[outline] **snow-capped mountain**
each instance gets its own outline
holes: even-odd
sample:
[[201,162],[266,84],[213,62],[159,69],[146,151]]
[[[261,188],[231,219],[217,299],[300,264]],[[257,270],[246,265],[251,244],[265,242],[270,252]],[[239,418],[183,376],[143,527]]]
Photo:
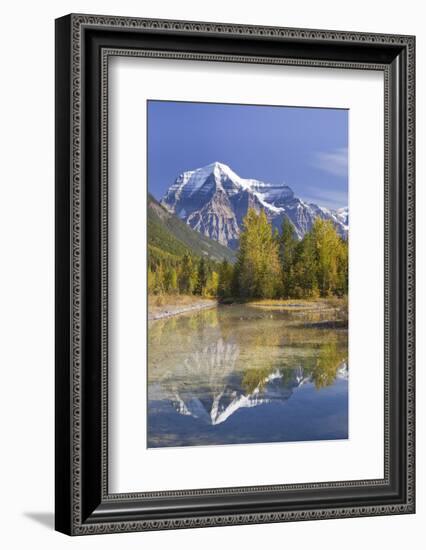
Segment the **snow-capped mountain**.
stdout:
[[346,226],[346,227],[348,231],[349,225],[349,212],[348,207],[344,207],[339,209],[335,212],[338,219]]
[[[226,385],[211,395],[206,395],[203,399],[184,388],[169,395],[162,394],[163,398],[168,397],[170,403],[177,413],[184,416],[190,416],[213,426],[221,424],[226,421],[241,408],[252,408],[273,402],[283,404],[292,397],[293,393],[303,385],[312,383],[312,375],[306,375],[302,367],[298,367],[292,370],[290,378],[283,382],[283,373],[277,370],[266,376],[251,392],[247,393],[242,389],[230,385]],[[348,366],[346,362],[342,362],[336,370],[336,379],[348,379]],[[161,393],[160,388],[155,389]]]
[[[288,364],[286,368],[271,365],[269,373],[261,369],[251,376],[248,383],[243,382],[245,368],[241,368],[240,346],[234,338],[224,339],[218,324],[215,328],[209,327],[208,334],[209,342],[198,349],[182,356],[166,353],[163,361],[159,361],[156,367],[149,372],[148,397],[149,403],[167,402],[179,415],[192,417],[212,426],[222,424],[239,410],[265,405],[269,403],[284,404],[302,385],[315,383],[313,370],[302,367],[306,354],[291,353],[292,365]],[[328,374],[334,370],[336,379],[349,379],[349,365],[346,359],[340,361],[337,365],[332,357],[331,363],[322,363],[317,375],[321,373],[324,366]],[[282,366],[287,363],[279,361]]]
[[312,203],[308,203],[295,196],[291,188],[286,185],[276,185],[258,180],[241,178],[228,166],[217,161],[206,166],[180,174],[161,200],[161,204],[184,221],[191,227],[206,236],[232,248],[237,248],[243,220],[250,206],[258,210],[263,209],[275,228],[280,229],[284,218],[287,217],[292,223],[299,239],[311,228],[315,218],[331,219],[342,236],[346,237],[348,230],[348,209],[331,210]]

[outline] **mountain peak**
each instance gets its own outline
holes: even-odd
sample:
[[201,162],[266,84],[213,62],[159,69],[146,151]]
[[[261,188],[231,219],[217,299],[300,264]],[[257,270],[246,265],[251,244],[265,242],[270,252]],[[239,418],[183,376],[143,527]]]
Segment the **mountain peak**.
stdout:
[[226,170],[230,170],[230,167],[227,165],[218,161],[214,161],[214,162],[209,164],[202,168],[202,169],[207,170],[214,171],[214,169],[220,169],[226,171]]
[[194,172],[198,171],[203,172],[214,175],[218,177],[224,176],[227,177],[236,183],[240,183],[239,182],[241,178],[227,165],[223,163],[218,161],[214,161],[214,162],[207,165],[194,171]]
[[264,210],[268,218],[275,228],[280,229],[284,218],[289,219],[293,225],[297,236],[301,238],[311,228],[316,217],[332,220],[340,234],[346,236],[348,229],[348,213],[331,211],[312,204],[308,204],[294,196],[292,189],[284,184],[274,184],[254,179],[242,178],[227,165],[218,160],[202,167],[181,173],[170,187],[160,203],[194,229],[228,247],[236,247],[248,208],[253,208],[258,211]]

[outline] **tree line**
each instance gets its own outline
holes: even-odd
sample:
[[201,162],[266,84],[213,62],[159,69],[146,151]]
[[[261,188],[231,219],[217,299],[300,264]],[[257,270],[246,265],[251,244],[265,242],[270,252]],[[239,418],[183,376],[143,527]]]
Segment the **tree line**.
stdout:
[[218,296],[219,270],[220,264],[211,260],[194,256],[187,252],[181,257],[170,254],[152,246],[149,246],[148,259],[148,270],[147,281],[149,294],[159,295],[166,294],[173,295],[177,294],[192,295],[197,295],[209,297],[214,297]]
[[348,293],[348,242],[340,237],[331,221],[317,218],[310,229],[300,241],[291,222],[285,217],[280,232],[273,229],[264,211],[257,212],[251,207],[245,215],[236,264],[232,264],[226,260],[219,264],[204,258],[196,258],[187,253],[181,259],[151,247],[149,255],[148,284],[149,293],[156,294],[167,293],[193,294],[231,299],[314,298],[336,295],[342,296]]

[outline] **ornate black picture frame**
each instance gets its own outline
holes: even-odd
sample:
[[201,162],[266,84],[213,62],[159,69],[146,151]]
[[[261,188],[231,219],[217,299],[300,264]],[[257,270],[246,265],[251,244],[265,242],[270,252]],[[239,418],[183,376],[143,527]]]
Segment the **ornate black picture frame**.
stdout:
[[[407,36],[131,18],[72,14],[56,20],[56,427],[56,530],[71,535],[77,535],[227,525],[415,513],[414,403],[414,287],[415,37]],[[112,494],[108,492],[107,446],[108,441],[107,262],[108,197],[107,144],[108,101],[107,90],[108,58],[113,55],[308,66],[382,71],[384,75],[385,157],[385,292],[384,479],[305,484],[239,487],[146,493]]]

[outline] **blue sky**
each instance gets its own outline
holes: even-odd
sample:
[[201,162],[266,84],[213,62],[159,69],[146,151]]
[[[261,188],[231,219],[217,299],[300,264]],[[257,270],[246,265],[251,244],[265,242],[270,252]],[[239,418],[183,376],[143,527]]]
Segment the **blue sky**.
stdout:
[[228,165],[242,178],[253,178],[277,184],[288,184],[298,197],[333,209],[348,205],[348,111],[339,109],[199,103],[149,100],[148,105],[148,190],[159,200],[179,174],[218,161]]

